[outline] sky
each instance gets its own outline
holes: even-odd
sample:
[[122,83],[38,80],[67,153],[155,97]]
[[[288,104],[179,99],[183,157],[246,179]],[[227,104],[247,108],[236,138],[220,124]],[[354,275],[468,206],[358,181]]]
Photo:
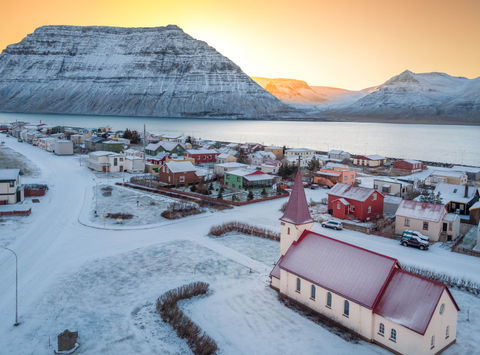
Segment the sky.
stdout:
[[149,27],[176,24],[193,37],[205,41],[240,66],[248,75],[275,78],[291,78],[305,80],[311,85],[320,85],[354,89],[360,89],[377,85],[407,69],[416,72],[445,72],[451,75],[473,78],[480,76],[480,0],[357,0],[314,0],[310,1],[298,0],[216,0],[133,0],[0,0],[0,51],[9,44],[18,42],[37,27],[45,25],[95,25],[137,27]]

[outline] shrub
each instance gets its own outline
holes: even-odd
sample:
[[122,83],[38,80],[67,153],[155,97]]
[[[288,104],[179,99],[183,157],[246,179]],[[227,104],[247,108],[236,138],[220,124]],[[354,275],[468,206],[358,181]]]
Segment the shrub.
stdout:
[[218,237],[230,232],[238,232],[244,234],[250,235],[267,239],[278,241],[280,241],[280,234],[276,232],[263,228],[246,224],[247,223],[235,222],[224,223],[224,224],[211,227],[210,231],[210,235]]
[[264,198],[265,197],[267,196],[267,192],[265,188],[263,188],[261,192],[261,194]]
[[205,355],[214,354],[218,351],[218,347],[214,340],[202,331],[200,327],[189,319],[180,309],[177,304],[179,300],[188,299],[197,296],[206,294],[209,289],[209,284],[204,282],[195,282],[181,286],[175,289],[168,291],[158,298],[156,307],[163,321],[168,323],[173,327],[180,338],[186,339],[187,343],[194,354]]
[[253,192],[252,190],[249,190],[249,192],[247,196],[247,200],[249,201],[253,200],[254,197]]

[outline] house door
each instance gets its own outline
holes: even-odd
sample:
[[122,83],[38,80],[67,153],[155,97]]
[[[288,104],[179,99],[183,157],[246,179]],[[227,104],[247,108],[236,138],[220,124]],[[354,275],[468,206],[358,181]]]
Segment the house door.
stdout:
[[448,223],[445,223],[444,221],[442,228],[443,232],[446,232],[448,227]]
[[123,172],[123,167],[121,164],[119,168],[120,172]]

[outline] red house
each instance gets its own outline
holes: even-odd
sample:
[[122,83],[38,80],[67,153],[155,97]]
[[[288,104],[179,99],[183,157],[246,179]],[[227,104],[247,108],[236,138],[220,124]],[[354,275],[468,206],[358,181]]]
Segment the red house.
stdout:
[[190,161],[180,162],[171,161],[163,164],[159,171],[158,180],[170,185],[183,185],[187,184],[198,183],[200,180],[199,176],[196,174],[196,170],[194,166]]
[[201,163],[214,163],[216,162],[216,158],[220,153],[213,149],[187,149],[184,154],[185,157],[188,157],[193,158],[196,164]]
[[424,169],[424,165],[420,162],[415,160],[401,160],[393,163],[393,169],[401,170],[411,172],[411,173],[421,171]]
[[328,193],[328,210],[331,215],[337,218],[344,219],[356,219],[362,221],[368,221],[380,218],[383,214],[384,196],[373,188],[359,187],[341,183],[337,183]]

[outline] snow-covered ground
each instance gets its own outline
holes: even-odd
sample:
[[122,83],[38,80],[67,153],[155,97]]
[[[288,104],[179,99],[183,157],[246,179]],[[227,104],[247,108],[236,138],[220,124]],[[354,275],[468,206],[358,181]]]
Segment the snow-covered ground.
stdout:
[[[21,229],[13,221],[0,226],[0,236],[8,235],[9,247],[17,251],[19,258],[19,312],[21,325],[14,328],[15,284],[14,258],[8,252],[0,250],[0,354],[52,354],[48,344],[56,341],[56,335],[66,328],[79,331],[79,354],[116,354],[189,353],[188,347],[155,313],[155,300],[164,291],[195,280],[208,281],[211,286],[211,294],[181,303],[189,316],[216,340],[223,354],[295,354],[302,353],[357,354],[388,353],[383,348],[364,342],[350,343],[281,304],[273,290],[268,287],[268,275],[278,252],[278,243],[234,234],[219,238],[208,237],[208,231],[212,225],[235,220],[279,230],[280,207],[287,199],[279,199],[180,219],[149,224],[147,230],[137,226],[118,225],[103,228],[87,223],[93,200],[94,176],[76,157],[60,157],[7,137],[6,145],[27,157],[38,166],[38,181],[49,184],[50,189],[40,203],[32,205],[32,214],[22,220]],[[400,263],[416,265],[480,281],[480,260],[470,256],[452,253],[436,244],[427,252],[400,246],[396,241],[347,230],[335,231],[316,225],[315,231],[398,258]],[[477,311],[480,307],[480,298],[453,290],[460,307],[457,344],[447,350],[446,354],[475,353],[480,327]],[[319,201],[326,196],[327,190],[306,190],[307,198]],[[465,321],[470,308],[470,322]]]

